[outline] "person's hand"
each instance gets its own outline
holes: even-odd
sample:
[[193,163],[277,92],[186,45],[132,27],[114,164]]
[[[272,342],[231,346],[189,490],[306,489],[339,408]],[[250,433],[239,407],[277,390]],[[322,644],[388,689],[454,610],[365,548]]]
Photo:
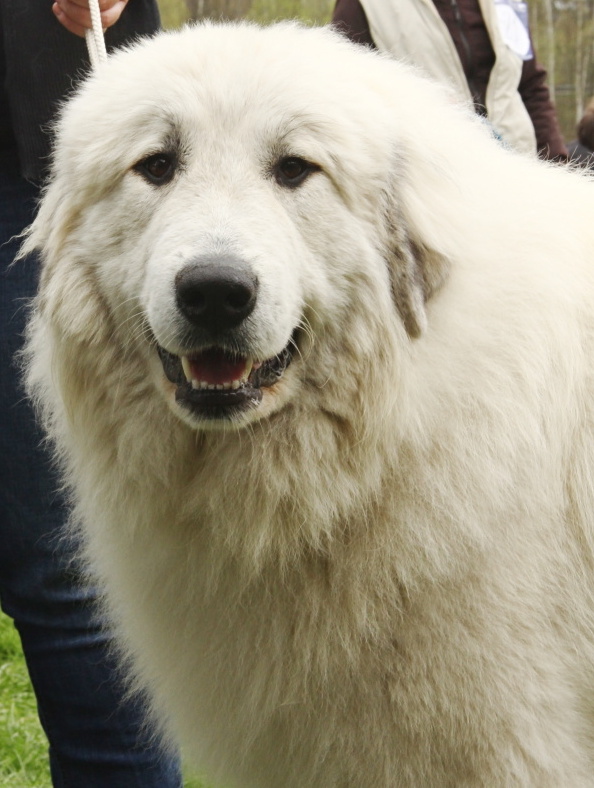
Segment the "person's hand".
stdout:
[[[88,0],[56,0],[52,6],[52,10],[59,22],[70,32],[83,38],[87,30],[92,28],[91,16],[89,9]],[[129,0],[99,0],[103,30],[110,27],[118,20],[128,1]]]

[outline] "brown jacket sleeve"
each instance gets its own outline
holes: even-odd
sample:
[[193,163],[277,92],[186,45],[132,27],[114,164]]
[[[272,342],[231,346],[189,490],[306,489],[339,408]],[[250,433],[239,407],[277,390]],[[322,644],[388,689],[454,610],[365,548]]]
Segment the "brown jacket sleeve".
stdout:
[[518,89],[524,103],[533,123],[536,135],[538,153],[541,158],[551,160],[566,161],[568,157],[568,152],[565,146],[559,125],[555,108],[551,100],[547,82],[547,72],[534,57],[524,62],[521,79]]
[[368,22],[364,10],[358,0],[337,0],[334,10],[332,20],[332,24],[341,32],[354,42],[376,48],[371,36]]

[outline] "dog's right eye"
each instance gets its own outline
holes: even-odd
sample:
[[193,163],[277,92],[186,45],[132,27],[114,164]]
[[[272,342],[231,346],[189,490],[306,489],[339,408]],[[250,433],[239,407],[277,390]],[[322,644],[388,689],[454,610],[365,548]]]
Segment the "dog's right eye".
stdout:
[[319,166],[302,158],[294,156],[288,156],[281,159],[276,165],[274,172],[275,178],[280,185],[292,188],[300,185],[313,172],[321,170]]
[[156,153],[142,160],[135,165],[133,169],[143,176],[150,182],[156,185],[162,185],[168,183],[171,179],[175,171],[175,160],[170,154],[164,153]]

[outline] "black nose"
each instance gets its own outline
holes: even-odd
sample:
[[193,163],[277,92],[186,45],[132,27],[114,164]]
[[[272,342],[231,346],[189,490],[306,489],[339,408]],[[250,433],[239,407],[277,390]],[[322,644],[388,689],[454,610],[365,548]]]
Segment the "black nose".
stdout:
[[175,279],[175,285],[177,306],[184,316],[195,326],[213,331],[228,329],[236,326],[248,317],[255,307],[258,285],[257,279],[241,259],[227,256],[206,261],[193,261],[178,272]]

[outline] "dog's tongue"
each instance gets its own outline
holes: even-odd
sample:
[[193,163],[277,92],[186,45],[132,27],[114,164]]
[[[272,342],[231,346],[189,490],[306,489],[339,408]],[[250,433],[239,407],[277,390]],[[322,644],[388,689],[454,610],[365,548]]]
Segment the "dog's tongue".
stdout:
[[244,358],[232,357],[220,349],[212,348],[188,359],[191,372],[191,377],[195,380],[212,385],[230,383],[244,379],[249,374],[248,361]]

